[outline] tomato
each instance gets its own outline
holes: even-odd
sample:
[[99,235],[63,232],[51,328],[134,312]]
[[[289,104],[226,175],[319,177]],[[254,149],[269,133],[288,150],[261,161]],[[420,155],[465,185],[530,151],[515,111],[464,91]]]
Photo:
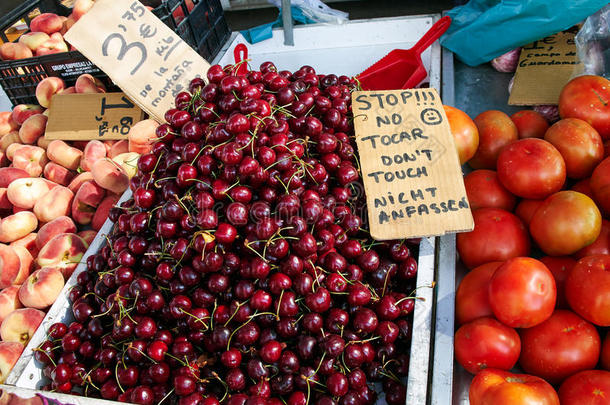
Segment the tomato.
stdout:
[[595,200],[594,194],[592,189],[590,185],[590,178],[586,178],[580,180],[572,185],[571,189],[572,191],[576,191],[582,193],[586,195],[592,199]]
[[607,332],[602,344],[601,354],[600,359],[600,367],[606,370],[610,370],[610,331],[608,332]]
[[458,324],[463,324],[472,321],[477,318],[487,316],[494,316],[489,303],[489,293],[488,295],[489,282],[495,271],[503,262],[497,261],[484,264],[473,269],[464,276],[457,289],[456,294],[455,316]]
[[444,106],[444,108],[455,143],[458,153],[460,164],[463,164],[473,157],[479,144],[479,135],[477,127],[471,118],[461,110],[450,106]]
[[559,383],[569,376],[581,371],[594,368],[599,359],[601,343],[596,327],[571,311],[567,310],[556,310],[549,319],[533,327],[520,330],[522,349],[519,363],[524,371],[538,376],[553,384]]
[[586,370],[578,373],[565,380],[558,390],[560,401],[562,405],[608,405],[610,402],[610,372],[599,370]]
[[529,225],[531,235],[541,249],[548,255],[556,256],[573,254],[580,249],[593,243],[599,235],[601,230],[601,215],[594,201],[585,195],[574,191],[567,190],[556,193],[547,198],[534,214]]
[[473,169],[495,169],[498,156],[502,148],[518,139],[518,133],[517,128],[508,115],[500,111],[494,110],[489,110],[478,115],[474,120],[479,132],[479,145],[475,154],[468,163]]
[[589,123],[600,135],[604,139],[610,139],[610,81],[600,76],[584,75],[573,79],[565,85],[560,94],[559,101],[559,111],[561,118],[579,118]]
[[475,170],[468,174],[464,178],[464,183],[468,199],[471,209],[475,209],[489,207],[504,209],[511,212],[516,203],[516,197],[511,193],[499,182],[496,171],[491,170],[482,169]]
[[495,317],[505,325],[516,328],[527,328],[537,325],[549,318],[553,312],[556,301],[556,288],[553,275],[543,263],[535,259],[527,257],[517,257],[508,260],[496,270],[490,282],[489,289],[489,302]]
[[456,361],[464,367],[468,372],[475,374],[487,368],[496,368],[506,370],[511,369],[517,362],[521,348],[519,335],[514,329],[506,326],[491,317],[483,317],[463,325],[457,330],[454,341]]
[[467,267],[471,269],[482,264],[494,261],[503,261],[513,257],[529,255],[530,249],[529,235],[524,225],[516,216],[505,210],[494,208],[482,208],[472,211],[475,225],[473,232],[459,233],[456,238],[457,244],[457,249],[461,259]]
[[473,378],[469,391],[469,397],[470,405],[559,405],[560,403],[557,394],[551,385],[539,377],[523,374],[514,374],[506,371],[495,369],[487,369],[480,372]]
[[591,176],[590,183],[591,189],[593,190],[594,198],[600,207],[606,214],[610,213],[610,157],[603,160],[594,170]]
[[610,254],[610,221],[603,219],[601,226],[601,231],[597,239],[591,244],[576,252],[574,255],[577,259],[587,256],[598,254]]
[[557,292],[556,308],[560,308],[565,309],[569,308],[565,294],[565,281],[570,271],[576,263],[576,260],[568,256],[545,256],[539,260],[544,263],[551,272],[554,278]]
[[610,326],[610,255],[595,255],[581,258],[569,273],[565,283],[566,298],[570,306],[574,311],[587,320],[599,326]]
[[531,110],[524,110],[514,113],[510,118],[515,124],[518,130],[519,139],[528,138],[542,138],[549,127],[548,121],[538,112]]
[[524,199],[520,201],[515,210],[515,214],[522,220],[525,225],[529,226],[531,219],[536,211],[542,204],[545,200],[534,200]]
[[564,160],[558,150],[551,144],[545,140],[534,138],[530,138],[517,141],[505,147],[498,156],[497,167],[498,177],[500,181],[509,191],[518,196],[529,199],[541,199],[561,189],[566,180],[566,168]]
[[597,131],[585,121],[575,118],[567,118],[557,122],[551,126],[545,134],[544,139],[552,144],[561,154],[565,162],[567,176],[576,179],[581,179],[590,176],[597,164],[603,160],[604,154],[604,148],[602,140]]

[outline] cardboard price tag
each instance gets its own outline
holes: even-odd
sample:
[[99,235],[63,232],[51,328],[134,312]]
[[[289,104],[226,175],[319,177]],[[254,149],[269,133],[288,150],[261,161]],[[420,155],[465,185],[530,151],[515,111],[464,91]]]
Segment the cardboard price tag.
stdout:
[[45,139],[78,140],[108,140],[127,139],[127,135],[133,125],[144,118],[144,112],[137,106],[123,93],[96,93],[92,94],[75,94],[55,95],[51,100],[48,120],[45,133]]
[[560,32],[523,47],[521,52],[518,66],[509,100],[509,105],[526,105],[557,104],[561,90],[570,79],[576,69],[580,68],[580,62],[577,58],[573,32]]
[[174,107],[174,98],[180,92],[188,88],[189,81],[198,76],[205,78],[210,65],[175,33],[138,1],[97,0],[94,5],[65,35],[65,39],[69,42],[107,74],[129,97],[154,118],[163,122],[165,112]]
[[371,236],[378,240],[384,240],[441,235],[447,233],[473,230],[474,223],[467,199],[457,152],[441,100],[435,89],[423,89],[379,91],[359,91],[352,94],[355,131],[367,203]]

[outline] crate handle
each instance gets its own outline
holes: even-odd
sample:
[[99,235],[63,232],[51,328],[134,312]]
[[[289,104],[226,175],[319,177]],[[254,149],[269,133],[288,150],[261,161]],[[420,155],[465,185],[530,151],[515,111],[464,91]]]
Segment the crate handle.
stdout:
[[248,49],[246,45],[241,43],[236,46],[234,50],[234,54],[235,64],[238,65],[236,72],[240,76],[246,75],[248,71],[248,67],[246,62],[245,62],[248,58]]

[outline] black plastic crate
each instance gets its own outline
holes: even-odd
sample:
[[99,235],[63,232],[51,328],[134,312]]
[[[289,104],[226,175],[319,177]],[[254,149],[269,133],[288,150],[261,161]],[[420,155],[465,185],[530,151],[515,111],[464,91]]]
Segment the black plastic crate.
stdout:
[[[88,73],[102,80],[109,90],[119,90],[102,71],[77,51],[61,53],[11,61],[0,61],[0,84],[13,104],[31,103],[36,104],[35,90],[38,83],[47,76],[61,77],[69,87],[73,85],[80,74]],[[219,0],[166,0],[154,9],[153,13],[182,38],[187,43],[207,60],[211,61],[217,54],[230,35],[229,29]],[[63,6],[59,0],[30,0],[22,1],[1,0],[4,8],[14,3],[16,5],[0,17],[0,38],[3,43],[9,40],[6,33],[14,24],[22,19],[29,25],[31,13],[37,11],[54,13],[66,16],[71,12],[70,8]]]

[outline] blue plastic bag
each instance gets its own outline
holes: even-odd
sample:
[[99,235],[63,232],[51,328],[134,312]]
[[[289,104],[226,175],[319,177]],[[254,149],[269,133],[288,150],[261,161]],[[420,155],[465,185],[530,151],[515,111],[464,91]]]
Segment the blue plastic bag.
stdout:
[[[280,8],[278,17],[275,21],[248,29],[240,31],[240,32],[249,43],[253,44],[272,37],[272,28],[283,27],[282,18],[282,11]],[[315,22],[303,14],[303,12],[298,7],[292,6],[291,8],[292,18],[294,22],[305,24],[310,24]]]
[[440,40],[442,45],[456,54],[460,60],[471,66],[482,64],[510,50],[569,28],[578,23],[608,4],[608,0],[470,0],[467,4],[454,8],[447,13],[453,20],[449,29]]

